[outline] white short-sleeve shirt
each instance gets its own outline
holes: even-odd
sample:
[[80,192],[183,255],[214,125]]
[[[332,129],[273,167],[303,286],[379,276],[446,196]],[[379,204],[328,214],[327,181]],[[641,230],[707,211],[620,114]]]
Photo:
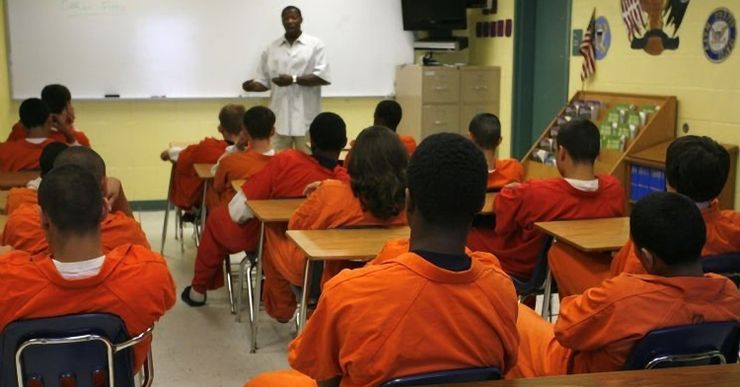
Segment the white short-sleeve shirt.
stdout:
[[259,66],[254,80],[271,89],[271,98],[270,107],[276,115],[276,130],[278,134],[289,136],[302,136],[306,135],[309,125],[320,112],[321,108],[321,86],[307,87],[294,84],[289,86],[281,87],[272,84],[271,79],[283,74],[291,76],[300,76],[314,74],[327,82],[331,82],[330,73],[323,42],[315,37],[302,33],[292,45],[282,36],[269,45],[262,54]]

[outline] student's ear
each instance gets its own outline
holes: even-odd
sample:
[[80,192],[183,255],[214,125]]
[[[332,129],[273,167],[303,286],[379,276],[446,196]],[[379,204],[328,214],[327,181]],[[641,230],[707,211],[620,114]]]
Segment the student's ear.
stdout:
[[275,134],[276,130],[274,126],[270,129],[270,137],[271,137]]
[[410,222],[410,220],[412,216],[415,211],[415,204],[412,199],[409,191],[406,187],[405,194],[405,207],[407,215],[407,222],[411,223]]
[[655,263],[655,258],[654,254],[645,248],[640,248],[635,245],[635,253],[640,261],[642,265],[648,273],[652,273],[654,269]]
[[220,124],[217,128],[218,132],[223,135],[225,131],[223,127]]
[[559,145],[556,154],[557,165],[563,165],[566,160],[568,156],[568,152],[567,151],[563,146]]
[[47,233],[50,227],[50,222],[48,217],[43,211],[39,211],[41,212],[41,217],[40,215],[41,221],[41,225],[42,229]]
[[45,129],[49,129],[53,126],[54,120],[54,116],[55,115],[51,114],[46,118],[48,119],[44,122],[43,126]]
[[496,149],[500,146],[501,142],[502,144],[503,137],[499,137],[498,141],[496,143],[496,147],[495,145]]
[[678,191],[673,187],[666,181],[666,191],[671,193],[675,193]]
[[473,141],[472,133],[469,130],[467,133],[467,138],[472,141]]

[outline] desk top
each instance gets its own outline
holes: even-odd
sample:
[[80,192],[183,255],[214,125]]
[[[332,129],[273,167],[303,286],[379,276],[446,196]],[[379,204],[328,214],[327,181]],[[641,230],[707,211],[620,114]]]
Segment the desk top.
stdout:
[[730,365],[718,365],[695,367],[671,368],[648,370],[626,371],[569,375],[563,376],[480,382],[460,384],[442,384],[437,387],[533,387],[545,386],[593,387],[600,386],[614,387],[631,386],[656,386],[660,385],[671,386],[740,386],[740,364],[732,364]]
[[0,214],[4,214],[5,212],[4,213],[7,204],[7,200],[9,192],[10,191],[0,191]]
[[237,180],[232,180],[230,183],[234,191],[238,192],[241,190],[241,186],[246,182],[246,179],[235,179]]
[[316,230],[288,230],[286,234],[304,253],[309,260],[344,260],[353,259],[368,260],[373,258],[377,255],[388,240],[408,238],[411,230],[407,227],[395,227],[393,228],[368,228],[346,229]]
[[485,202],[484,206],[480,212],[481,215],[489,215],[493,214],[493,203],[497,194],[496,192],[488,192],[490,193],[486,193]]
[[565,242],[585,252],[594,252],[615,251],[620,249],[629,239],[629,217],[619,217],[617,218],[610,218],[556,221],[535,223],[535,227],[540,230],[562,242]]
[[216,164],[199,164],[197,163],[193,165],[193,166],[199,178],[204,179],[211,179],[215,176],[211,172],[212,167]]
[[[667,149],[673,140],[669,140],[655,145],[630,155],[626,158],[628,161],[660,169],[665,168],[665,160],[667,152]],[[738,153],[738,146],[736,145],[721,144],[730,154],[734,154]]]
[[257,219],[263,222],[288,222],[295,211],[305,200],[305,198],[297,198],[295,199],[283,199],[261,200],[248,200],[247,205]]
[[32,180],[40,176],[40,171],[24,171],[22,172],[0,172],[0,189],[4,190],[8,190],[15,187],[24,187],[28,181]]

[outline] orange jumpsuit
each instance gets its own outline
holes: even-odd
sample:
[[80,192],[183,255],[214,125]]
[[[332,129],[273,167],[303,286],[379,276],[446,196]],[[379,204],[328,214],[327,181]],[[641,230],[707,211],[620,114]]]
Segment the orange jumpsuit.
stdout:
[[8,141],[4,143],[0,143],[0,172],[14,172],[30,170],[40,170],[39,159],[43,148],[48,144],[55,141],[47,137],[42,143],[36,144],[23,140]]
[[175,167],[174,182],[172,196],[172,202],[180,208],[188,210],[199,205],[202,201],[203,187],[203,180],[199,178],[192,165],[199,163],[208,164],[214,164],[224,152],[228,144],[223,140],[218,140],[214,138],[206,138],[199,143],[189,146],[180,152]]
[[[495,366],[506,372],[515,364],[518,339],[516,330],[517,308],[516,294],[509,277],[494,262],[495,258],[486,253],[473,253],[469,270],[456,272],[440,268],[413,253],[406,253],[382,263],[342,272],[327,283],[317,308],[303,332],[289,346],[289,362],[294,371],[262,374],[246,384],[251,387],[272,386],[316,386],[315,382],[341,376],[341,386],[377,386],[393,377],[443,370],[490,366]],[[489,255],[489,259],[476,256]]]
[[[227,207],[218,207],[209,212],[208,217],[195,262],[194,273],[191,283],[194,290],[204,294],[208,289],[216,289],[223,286],[222,264],[227,255],[243,251],[256,252],[259,235],[259,221],[255,218],[251,219],[243,224],[239,224],[232,221]],[[306,184],[331,178],[343,180],[349,180],[344,168],[335,164],[331,167],[321,165],[316,158],[295,150],[285,150],[272,157],[262,170],[251,177],[241,188],[248,200],[258,200],[302,197]],[[267,224],[266,233],[265,253],[269,250],[269,240],[277,235],[285,234],[286,224]],[[264,295],[273,291],[269,288],[274,282],[266,282],[264,284]],[[266,309],[270,310],[270,300],[265,296]],[[269,269],[265,268],[265,277],[275,272],[268,273]]]
[[[36,205],[23,205],[8,216],[0,245],[9,245],[18,250],[26,251],[31,254],[50,254],[49,248],[44,231],[41,226],[41,208]],[[136,244],[150,249],[148,241],[138,222],[121,212],[108,213],[101,223],[101,240],[104,252],[108,252],[119,246],[126,244]]]
[[[8,141],[22,140],[25,139],[27,135],[27,131],[24,125],[19,121],[13,126],[7,140]],[[90,142],[88,138],[82,131],[78,131],[75,129],[73,129],[73,134],[77,142],[86,147],[91,147]],[[66,138],[62,133],[52,128],[49,138],[57,142],[67,143]]]
[[[330,229],[351,226],[402,226],[407,224],[404,209],[396,216],[388,219],[378,219],[369,212],[362,209],[359,199],[355,197],[349,183],[335,180],[326,180],[317,188],[295,212],[288,223],[288,229],[297,230],[307,230]],[[287,284],[302,287],[306,262],[304,254],[300,250],[285,234],[271,233],[268,240],[269,247],[266,251],[263,266],[265,273],[265,299],[270,301],[269,305],[276,306],[276,310],[266,308],[268,312],[276,312],[275,318],[283,320],[288,319],[292,316],[296,306],[295,297]],[[331,278],[344,268],[359,267],[348,262],[335,262],[324,262],[324,267],[322,283]],[[273,285],[271,281],[279,281]],[[267,288],[272,292],[268,294]]]
[[701,277],[665,277],[646,274],[641,275],[623,274],[586,291],[581,295],[566,297],[562,302],[558,319],[554,327],[525,306],[521,306],[517,326],[520,336],[520,344],[517,364],[506,378],[612,371],[620,370],[637,342],[651,330],[701,322],[740,321],[740,293],[729,279],[713,274],[706,274]]
[[[740,212],[729,210],[720,210],[718,200],[714,200],[708,208],[701,209],[707,232],[706,242],[702,250],[702,256],[708,256],[740,251]],[[613,259],[611,263],[611,276],[616,276],[623,272],[638,274],[646,273],[644,268],[635,254],[633,242],[630,240],[617,254]]]
[[[146,248],[127,244],[108,252],[100,272],[92,277],[76,280],[67,280],[60,275],[49,256],[45,255],[34,255],[20,251],[14,251],[0,257],[0,293],[2,297],[0,304],[0,331],[10,323],[17,320],[50,317],[79,313],[101,312],[115,314],[121,318],[131,336],[141,333],[154,324],[175,303],[175,286],[165,261],[162,257]],[[135,371],[141,367],[150,347],[150,340],[134,347],[134,359]]]
[[213,180],[213,191],[216,197],[214,203],[209,203],[209,208],[228,205],[231,200],[236,193],[231,184],[231,180],[243,179],[247,179],[261,170],[271,158],[271,157],[249,149],[242,152],[230,154],[221,159],[220,163]]
[[38,203],[37,191],[36,189],[26,188],[11,188],[8,194],[5,211],[5,214],[9,215],[18,208],[23,205],[34,205]]
[[524,170],[522,165],[515,159],[498,159],[496,162],[494,171],[490,172],[488,177],[487,186],[487,190],[499,190],[504,186],[511,183],[524,181]]
[[498,194],[494,203],[494,212],[496,216],[495,230],[486,234],[470,233],[468,239],[468,247],[475,251],[489,251],[498,257],[506,272],[522,279],[528,279],[534,269],[537,258],[543,247],[545,238],[543,233],[534,228],[534,222],[575,219],[600,218],[622,216],[625,210],[624,191],[620,181],[611,176],[598,176],[599,185],[598,190],[592,192],[582,191],[575,188],[562,178],[556,178],[527,181],[514,188],[505,188]]
[[[402,144],[406,150],[409,157],[411,157],[415,151],[417,146],[415,139],[413,137],[405,135],[399,135],[398,136]],[[350,143],[350,149],[345,157],[344,161],[344,165],[347,166],[349,162],[352,153],[351,148],[355,144],[356,140],[352,140]]]

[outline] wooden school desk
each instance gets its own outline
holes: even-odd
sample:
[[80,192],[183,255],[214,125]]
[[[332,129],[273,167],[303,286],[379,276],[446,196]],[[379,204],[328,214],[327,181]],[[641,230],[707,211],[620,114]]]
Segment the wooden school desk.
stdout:
[[666,386],[694,386],[699,387],[710,386],[740,386],[740,364],[727,364],[696,367],[669,368],[649,370],[625,371],[583,374],[510,380],[478,382],[459,384],[442,384],[437,387],[539,387],[560,386],[579,387]]
[[536,228],[553,237],[557,240],[571,245],[584,252],[591,253],[596,252],[615,251],[620,249],[629,239],[629,217],[618,217],[616,218],[588,219],[578,220],[569,220],[545,222],[538,222],[534,224]]
[[15,187],[24,187],[29,181],[34,179],[40,176],[40,171],[24,171],[20,172],[0,172],[0,190],[8,190]]
[[235,179],[237,180],[232,180],[230,183],[233,189],[238,193],[241,189],[242,185],[246,182],[246,179]]
[[298,326],[298,333],[305,327],[308,296],[310,292],[310,274],[314,263],[320,261],[345,260],[361,260],[366,261],[373,258],[377,255],[388,240],[408,238],[411,230],[407,227],[395,227],[391,228],[367,228],[345,229],[313,230],[289,230],[285,233],[299,248],[305,255],[307,260],[305,269]]
[[[261,292],[263,267],[262,264],[266,223],[287,223],[294,212],[303,202],[306,198],[297,198],[295,199],[251,200],[246,201],[247,206],[252,212],[255,218],[260,221],[260,233],[258,242],[256,283],[255,286],[253,305],[256,310],[253,320],[250,320],[251,326],[251,352],[254,353],[257,349],[257,336],[259,316],[259,310],[261,303]],[[241,300],[241,291],[238,295],[238,300]],[[237,310],[238,317],[241,310]],[[241,307],[239,301],[237,307]]]
[[193,166],[199,178],[203,179],[203,191],[202,200],[200,226],[202,230],[205,226],[205,223],[207,214],[206,203],[206,196],[209,182],[213,179],[214,175],[211,171],[212,167],[216,164],[195,163]]

